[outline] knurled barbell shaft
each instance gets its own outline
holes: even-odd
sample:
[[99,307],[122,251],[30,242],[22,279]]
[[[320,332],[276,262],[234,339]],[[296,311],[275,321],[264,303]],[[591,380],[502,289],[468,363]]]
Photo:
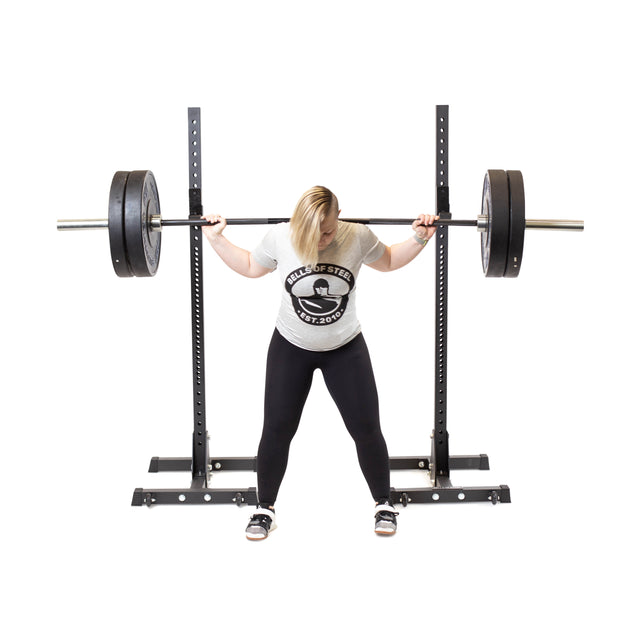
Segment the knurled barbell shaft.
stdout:
[[[359,218],[340,218],[341,221],[346,222],[375,225],[411,225],[416,219],[386,218],[373,218],[369,219]],[[228,218],[227,225],[277,224],[289,222],[291,218]],[[169,220],[161,219],[161,226],[181,226],[185,225],[194,226],[207,226],[211,224],[205,221],[197,220],[190,219],[184,220]],[[443,220],[437,222],[434,226],[477,226],[477,220]]]
[[[532,229],[578,231],[584,231],[584,222],[580,220],[526,219],[526,229]],[[108,219],[78,219],[76,220],[57,220],[57,230],[91,230],[108,228]],[[372,218],[368,219],[346,218],[341,218],[342,221],[372,225],[411,225],[415,219],[407,218]],[[201,219],[161,219],[158,223],[158,219],[150,221],[152,227],[186,226],[209,226],[213,224]],[[289,222],[290,218],[227,218],[227,225],[253,225],[274,224]],[[484,217],[480,216],[475,220],[438,220],[433,226],[475,226],[482,227]]]

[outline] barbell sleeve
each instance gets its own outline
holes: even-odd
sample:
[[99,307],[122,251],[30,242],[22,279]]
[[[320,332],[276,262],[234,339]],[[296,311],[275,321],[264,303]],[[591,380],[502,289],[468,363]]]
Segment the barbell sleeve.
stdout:
[[526,229],[558,230],[567,231],[584,231],[584,221],[580,220],[557,220],[535,219],[527,219],[525,222]]
[[77,219],[75,220],[57,220],[57,230],[85,230],[104,229],[108,228],[108,219]]

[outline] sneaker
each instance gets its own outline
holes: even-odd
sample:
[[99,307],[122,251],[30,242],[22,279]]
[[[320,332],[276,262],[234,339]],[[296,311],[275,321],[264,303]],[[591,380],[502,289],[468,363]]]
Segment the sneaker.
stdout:
[[393,505],[387,502],[375,506],[375,533],[379,535],[392,535],[396,533],[397,525],[396,516],[400,514],[396,510],[395,512]]
[[275,512],[269,509],[263,508],[257,508],[252,516],[246,529],[246,537],[250,540],[261,540],[266,539],[270,532],[276,529],[275,518]]

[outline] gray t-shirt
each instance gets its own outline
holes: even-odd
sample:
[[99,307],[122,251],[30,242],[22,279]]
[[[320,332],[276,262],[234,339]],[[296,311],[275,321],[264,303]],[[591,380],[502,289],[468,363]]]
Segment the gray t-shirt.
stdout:
[[276,322],[276,328],[284,338],[296,346],[310,351],[326,351],[339,348],[351,340],[361,331],[355,308],[356,281],[361,265],[375,262],[384,254],[385,246],[367,226],[361,224],[339,221],[336,234],[330,245],[319,253],[318,263],[313,270],[301,264],[291,244],[289,222],[275,225],[252,252],[254,259],[264,267],[273,270],[278,268],[283,286],[281,305]]

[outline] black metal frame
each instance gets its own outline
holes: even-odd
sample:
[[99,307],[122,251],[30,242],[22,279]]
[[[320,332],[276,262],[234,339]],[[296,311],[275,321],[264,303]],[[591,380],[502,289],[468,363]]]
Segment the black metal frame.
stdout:
[[[435,280],[435,375],[434,426],[431,436],[431,456],[419,458],[391,458],[391,469],[416,469],[428,471],[431,488],[392,488],[391,497],[394,502],[401,502],[405,507],[408,503],[473,502],[510,502],[510,491],[507,485],[477,487],[453,486],[450,477],[450,470],[489,470],[488,457],[484,454],[473,456],[450,456],[447,426],[447,336],[448,304],[448,226],[440,226],[436,232]],[[450,220],[448,165],[449,110],[447,105],[437,105],[436,110],[436,214],[443,220]]]
[[[431,436],[431,456],[390,457],[391,471],[414,470],[425,472],[431,486],[418,488],[391,488],[391,500],[397,504],[422,503],[428,504],[474,502],[510,502],[510,490],[507,485],[487,486],[453,486],[450,477],[450,470],[489,470],[489,463],[487,455],[449,456],[447,424],[447,327],[448,287],[448,228],[441,225],[436,232],[435,375],[434,426]],[[187,489],[135,489],[132,506],[163,504],[211,504],[234,503],[239,506],[245,503],[257,504],[256,487],[219,489],[209,487],[210,474],[219,471],[256,471],[256,458],[211,458],[209,454],[205,399],[203,280],[202,267],[202,228],[190,221],[191,272],[193,390],[194,422],[192,458],[152,458],[148,472],[180,471],[193,473],[191,487]],[[449,122],[448,105],[438,105],[436,110],[436,212],[442,220],[450,220],[448,172],[448,144]],[[201,192],[202,159],[200,133],[200,108],[190,108],[188,112],[189,122],[189,221],[200,219],[203,210]]]
[[[131,506],[162,504],[211,504],[234,503],[239,506],[247,502],[255,504],[257,500],[257,492],[255,487],[228,489],[209,488],[210,473],[214,471],[239,470],[256,471],[256,458],[209,458],[209,438],[206,426],[204,310],[202,259],[202,235],[200,226],[190,226],[192,344],[193,384],[193,409],[194,423],[192,441],[192,458],[152,458],[148,472],[180,471],[192,473],[191,487],[187,489],[135,489]],[[189,220],[199,220],[203,212],[201,187],[202,165],[200,108],[188,108]]]

